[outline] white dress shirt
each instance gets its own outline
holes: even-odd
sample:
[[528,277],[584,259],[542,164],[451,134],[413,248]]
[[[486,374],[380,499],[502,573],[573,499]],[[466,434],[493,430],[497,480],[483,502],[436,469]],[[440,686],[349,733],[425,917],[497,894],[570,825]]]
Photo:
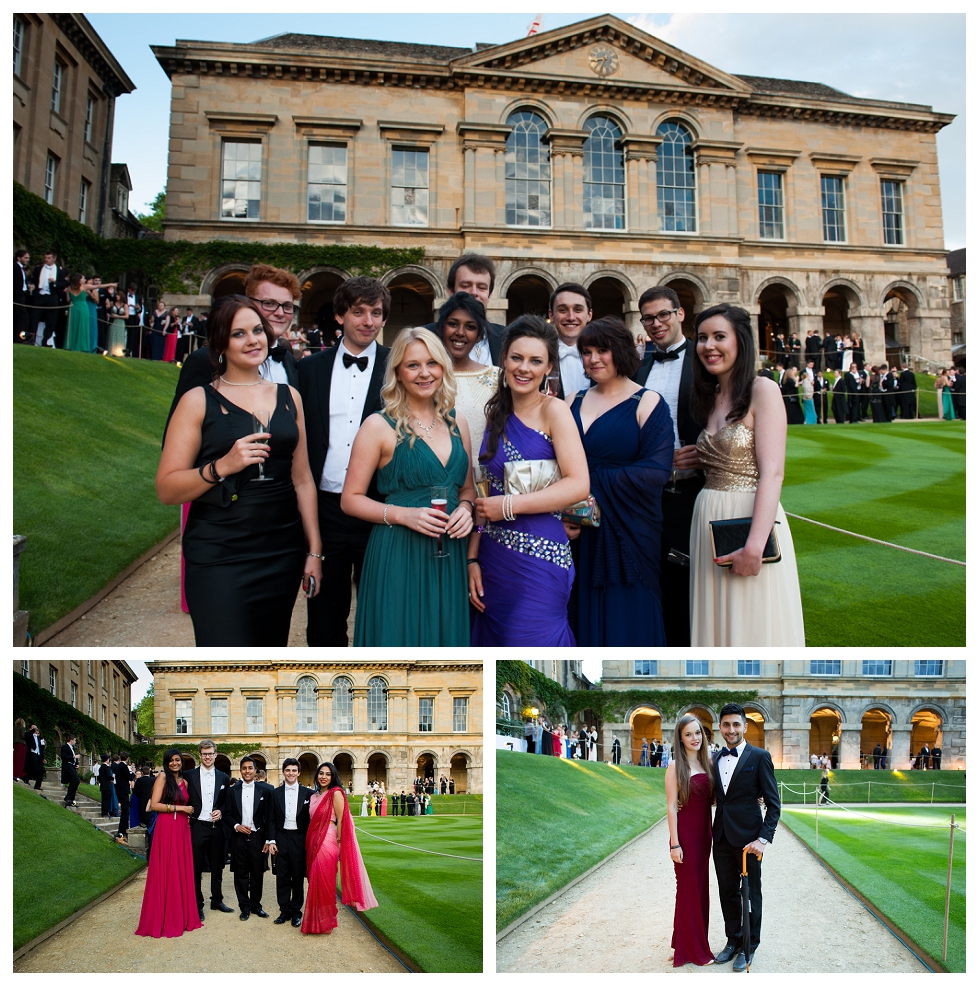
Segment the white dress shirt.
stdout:
[[590,381],[585,373],[581,355],[576,346],[570,346],[559,340],[559,360],[560,372],[565,398],[589,387]]
[[[680,448],[682,443],[679,436],[678,419],[678,403],[683,364],[688,354],[685,349],[675,360],[652,363],[645,387],[656,392],[666,401],[674,428],[674,448]],[[685,345],[686,339],[682,337],[678,342],[668,348],[665,352],[672,352]]]
[[273,360],[270,355],[259,368],[259,372],[263,379],[278,384],[288,384],[288,378],[283,363]]
[[57,277],[57,265],[44,265],[39,276],[39,283],[38,290],[39,294],[46,296],[50,296],[50,290],[51,286],[49,278],[54,278],[56,283]]
[[215,771],[213,767],[209,769],[201,765],[199,774],[202,800],[202,806],[200,818],[205,821],[211,821],[211,814],[214,809],[215,783]]
[[737,752],[737,758],[729,755],[719,756],[718,765],[718,769],[724,793],[727,794],[730,781],[739,761],[744,754],[747,744],[744,738],[736,748]]
[[377,352],[375,341],[357,357],[367,357],[368,363],[364,371],[360,371],[355,363],[346,368],[343,363],[343,355],[349,352],[342,341],[338,345],[331,378],[330,403],[330,432],[328,449],[319,486],[321,490],[338,494],[342,492],[350,457],[352,444],[361,425],[364,407]]
[[253,831],[257,831],[254,826],[254,805],[256,786],[254,781],[248,783],[242,781],[242,818],[241,825],[250,829]]
[[285,806],[285,818],[283,829],[289,831],[296,831],[298,828],[296,819],[298,810],[298,804],[300,789],[298,782],[291,785],[287,782],[284,784]]

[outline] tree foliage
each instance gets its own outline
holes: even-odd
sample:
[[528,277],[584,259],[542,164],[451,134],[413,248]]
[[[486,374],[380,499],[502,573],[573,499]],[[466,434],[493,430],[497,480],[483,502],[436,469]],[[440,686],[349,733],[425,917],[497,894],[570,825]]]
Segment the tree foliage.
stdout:
[[163,232],[163,222],[165,213],[166,193],[165,189],[157,194],[150,206],[150,213],[137,213],[136,217],[145,228],[157,232]]
[[133,711],[137,714],[137,727],[141,736],[149,738],[155,736],[154,712],[154,688],[152,682],[147,692],[134,707]]

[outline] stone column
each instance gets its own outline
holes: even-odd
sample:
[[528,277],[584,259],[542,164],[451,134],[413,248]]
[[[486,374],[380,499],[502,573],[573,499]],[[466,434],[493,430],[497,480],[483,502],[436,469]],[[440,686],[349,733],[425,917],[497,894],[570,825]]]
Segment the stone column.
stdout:
[[729,234],[735,236],[739,234],[738,227],[737,189],[736,178],[736,169],[734,164],[725,164],[728,199],[728,226]]
[[366,733],[368,730],[367,701],[368,689],[366,686],[352,686],[351,690],[353,721],[353,733]]
[[658,177],[657,173],[658,161],[657,156],[649,156],[647,163],[648,198],[649,220],[649,231],[656,232],[661,231],[662,225],[661,218],[659,214],[658,193]]
[[772,757],[773,764],[776,769],[780,769],[786,766],[784,762],[783,737],[783,731],[780,723],[765,723],[764,734],[764,741],[766,749]]
[[895,725],[892,729],[891,736],[891,746],[888,752],[888,769],[905,770],[909,769],[911,750],[911,729],[899,727]]
[[[821,306],[815,307],[793,306],[789,305],[787,309],[787,316],[789,323],[789,332],[797,333],[799,338],[804,343],[808,330],[814,330],[822,337],[822,320],[825,309]],[[799,355],[804,361],[805,353],[803,349]]]
[[475,223],[475,147],[467,145],[464,149],[464,223],[468,225]]
[[297,702],[298,686],[276,686],[275,690],[277,696],[279,732],[292,732],[297,730]]
[[474,207],[476,225],[494,225],[496,210],[496,178],[495,153],[493,148],[481,146],[475,152],[474,198],[475,208]]
[[494,225],[503,228],[506,224],[506,196],[505,173],[505,146],[496,146],[494,150],[495,180],[495,218]]
[[849,310],[850,330],[858,334],[863,342],[866,362],[871,365],[878,365],[886,360],[884,312],[883,308],[874,308],[866,306]]
[[782,769],[801,769],[809,767],[809,740],[810,726],[808,722],[803,724],[794,724],[790,726],[783,723],[782,734]]
[[715,232],[712,222],[712,209],[710,179],[710,165],[702,161],[698,161],[698,203],[700,226],[700,232],[711,233]]
[[551,159],[552,175],[552,226],[556,229],[565,229],[567,224],[565,216],[565,187],[564,189],[566,154],[554,154]]
[[627,230],[631,232],[638,232],[642,230],[640,211],[640,186],[639,161],[627,154],[625,159],[626,177],[626,189],[625,187]]
[[332,733],[332,709],[333,687],[329,685],[321,685],[316,688],[317,698],[318,732],[321,734]]
[[572,209],[572,218],[569,226],[577,230],[584,230],[583,185],[583,154],[572,154],[572,187],[570,191],[570,199],[573,204]]
[[862,723],[845,723],[841,725],[841,732],[839,748],[839,769],[860,770],[860,740],[862,728]]
[[352,770],[352,775],[354,794],[359,796],[366,792],[368,775],[368,769],[365,762],[364,766],[353,765]]

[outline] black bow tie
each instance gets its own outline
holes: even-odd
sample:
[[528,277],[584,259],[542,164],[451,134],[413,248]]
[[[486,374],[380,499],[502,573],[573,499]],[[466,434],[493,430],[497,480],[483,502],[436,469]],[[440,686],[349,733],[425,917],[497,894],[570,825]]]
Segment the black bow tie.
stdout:
[[343,364],[345,368],[348,368],[354,364],[356,364],[360,372],[365,372],[367,368],[369,360],[367,356],[356,357],[346,352],[343,355]]
[[269,358],[279,363],[283,363],[284,360],[285,350],[277,344],[270,348]]
[[651,356],[653,362],[663,362],[677,360],[680,355],[680,349],[666,352],[653,348]]
[[720,752],[720,757],[729,756],[736,758],[738,757],[738,752],[737,748],[723,748]]

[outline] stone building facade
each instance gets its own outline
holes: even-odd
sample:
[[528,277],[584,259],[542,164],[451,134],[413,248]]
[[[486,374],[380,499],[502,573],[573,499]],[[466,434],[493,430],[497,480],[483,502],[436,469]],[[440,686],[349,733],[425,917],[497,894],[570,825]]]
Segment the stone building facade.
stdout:
[[221,752],[223,743],[243,747],[267,768],[270,783],[277,784],[283,759],[295,756],[300,762],[303,782],[311,785],[318,763],[331,760],[358,796],[372,780],[384,781],[387,791],[409,789],[416,776],[453,777],[457,792],[482,793],[482,663],[459,660],[358,661],[286,660],[156,660],[148,665],[154,676],[155,744],[195,744],[208,737],[216,741],[220,769],[236,769],[242,752],[231,759]]
[[14,52],[13,93],[13,178],[30,191],[104,237],[136,234],[116,231],[112,221],[110,195],[110,166],[116,97],[133,91],[136,87],[84,15],[71,13],[40,14],[14,13],[13,18]]
[[[172,84],[166,232],[168,239],[364,244],[423,247],[421,263],[385,274],[394,302],[383,341],[406,325],[429,321],[446,296],[445,276],[451,261],[465,251],[485,252],[499,267],[488,315],[500,323],[527,311],[546,314],[548,293],[563,280],[580,281],[592,291],[595,315],[618,314],[638,330],[638,298],[650,286],[669,283],[682,299],[689,335],[695,312],[723,300],[743,305],[757,318],[760,349],[770,349],[773,332],[859,332],[871,363],[885,359],[887,328],[897,335],[891,346],[933,360],[948,359],[950,333],[936,134],[954,118],[925,106],[857,98],[821,84],[728,74],[609,14],[505,44],[460,48],[286,34],[250,44],[186,41],[152,48]],[[304,325],[323,313],[347,270],[302,270]],[[171,299],[201,304],[240,288],[245,266],[232,264],[207,272],[196,295]]]
[[951,344],[953,360],[957,363],[965,362],[966,330],[966,247],[948,253],[947,262],[949,272],[948,286],[950,309]]
[[[869,764],[868,757],[878,742],[888,753],[890,768],[908,769],[912,751],[917,752],[924,743],[942,748],[942,769],[966,769],[966,673],[964,660],[764,660],[604,660],[602,689],[621,690],[643,688],[672,691],[757,690],[759,698],[746,704],[748,742],[769,750],[776,767],[795,768],[808,767],[810,754],[829,754],[840,769],[856,769]],[[640,749],[642,738],[672,739],[677,718],[667,719],[654,703],[638,703],[628,710],[621,722],[604,722],[602,740],[604,749],[609,749],[614,735],[619,737],[623,751]],[[698,715],[708,735],[720,744],[719,709],[692,704],[680,711]]]

